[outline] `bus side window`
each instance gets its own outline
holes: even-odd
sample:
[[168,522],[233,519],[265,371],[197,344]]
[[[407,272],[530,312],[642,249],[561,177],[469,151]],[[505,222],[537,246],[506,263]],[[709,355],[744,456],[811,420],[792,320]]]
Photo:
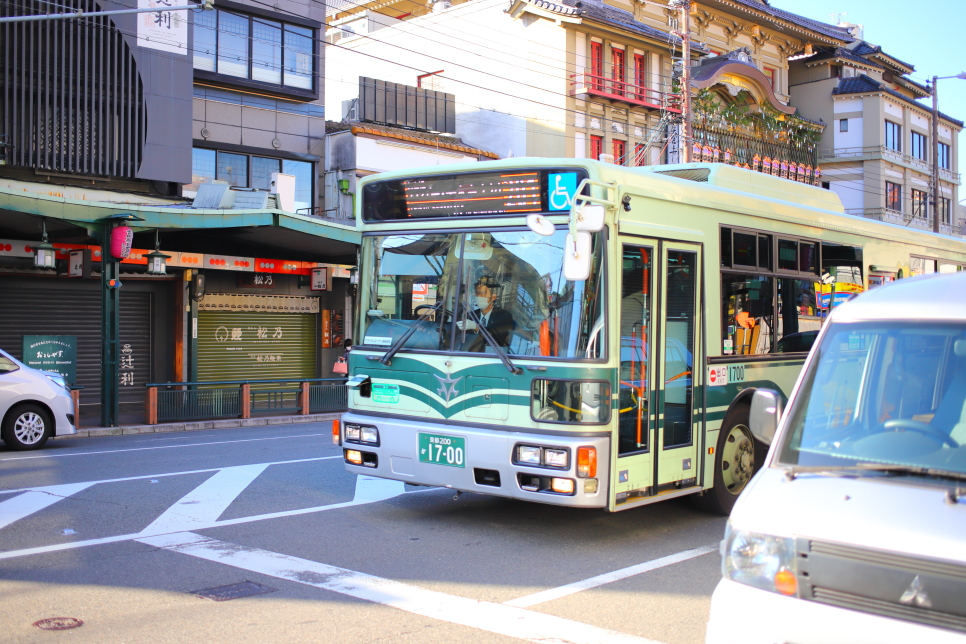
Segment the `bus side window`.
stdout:
[[758,355],[771,353],[774,319],[772,292],[775,278],[754,274],[742,274],[722,273],[722,309],[723,341],[722,354],[727,355]]

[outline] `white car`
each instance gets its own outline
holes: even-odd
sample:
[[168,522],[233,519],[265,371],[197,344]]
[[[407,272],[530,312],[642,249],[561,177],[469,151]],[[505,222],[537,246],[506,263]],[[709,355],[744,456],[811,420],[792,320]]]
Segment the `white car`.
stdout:
[[73,401],[62,377],[58,374],[31,368],[0,350],[0,437],[9,449],[21,451],[41,448],[51,436],[76,434]]
[[739,497],[730,517],[722,546],[722,578],[713,595],[706,640],[708,644],[857,644],[966,643],[966,272],[906,279],[870,291],[836,309],[820,333],[782,415],[780,394],[761,388],[753,394],[749,426],[753,434],[771,446],[762,468]]

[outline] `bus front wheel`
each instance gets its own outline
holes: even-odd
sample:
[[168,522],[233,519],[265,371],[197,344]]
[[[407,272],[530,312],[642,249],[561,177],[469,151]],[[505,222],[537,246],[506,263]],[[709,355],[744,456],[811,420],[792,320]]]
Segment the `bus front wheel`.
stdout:
[[734,407],[725,418],[720,429],[715,450],[715,458],[713,487],[699,496],[692,497],[701,509],[721,515],[729,515],[739,495],[743,491],[760,467],[767,452],[767,447],[754,438],[749,428],[750,404],[739,404]]

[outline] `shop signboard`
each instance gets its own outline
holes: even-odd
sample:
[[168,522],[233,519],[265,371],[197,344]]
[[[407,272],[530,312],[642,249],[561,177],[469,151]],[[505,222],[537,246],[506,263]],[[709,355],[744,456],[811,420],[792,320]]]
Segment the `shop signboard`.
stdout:
[[76,381],[77,343],[77,336],[45,335],[22,335],[22,362],[28,366],[40,370],[56,372],[62,375],[68,384],[72,386]]

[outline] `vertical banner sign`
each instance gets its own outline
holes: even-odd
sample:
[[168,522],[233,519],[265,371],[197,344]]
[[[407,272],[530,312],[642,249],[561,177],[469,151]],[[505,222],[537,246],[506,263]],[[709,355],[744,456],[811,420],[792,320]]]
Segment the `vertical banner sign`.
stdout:
[[322,310],[321,313],[322,326],[321,337],[321,348],[332,348],[332,311],[328,310]]
[[338,348],[344,346],[345,336],[345,312],[342,310],[333,310],[331,313],[331,329],[332,347]]
[[[186,10],[174,11],[160,11],[138,14],[137,33],[137,43],[139,47],[152,49],[185,55],[188,53],[188,18]],[[142,9],[153,8],[164,9],[168,7],[188,4],[179,0],[138,0],[138,8]]]
[[22,340],[22,362],[33,368],[46,371],[56,372],[62,375],[68,384],[73,385],[76,381],[77,336],[31,335],[23,335]]
[[119,385],[124,386],[134,386],[134,358],[132,345],[124,343],[121,348],[119,362]]

